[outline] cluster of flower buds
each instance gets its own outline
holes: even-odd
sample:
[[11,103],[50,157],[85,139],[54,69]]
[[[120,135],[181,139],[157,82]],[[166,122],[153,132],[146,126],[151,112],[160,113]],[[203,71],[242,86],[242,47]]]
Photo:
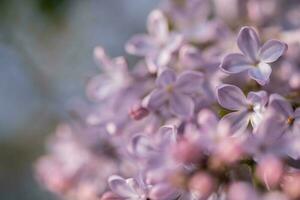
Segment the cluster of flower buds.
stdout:
[[300,24],[294,21],[300,11],[299,1],[285,0],[164,0],[160,8],[150,12],[147,23],[147,33],[139,34],[132,37],[125,46],[127,52],[141,59],[134,67],[128,67],[124,57],[110,58],[101,47],[96,47],[94,53],[95,59],[101,68],[101,73],[90,79],[87,85],[87,96],[93,101],[92,106],[76,105],[69,121],[59,126],[55,134],[49,142],[47,155],[39,159],[36,164],[37,179],[49,190],[64,199],[81,200],[293,200],[300,199]]

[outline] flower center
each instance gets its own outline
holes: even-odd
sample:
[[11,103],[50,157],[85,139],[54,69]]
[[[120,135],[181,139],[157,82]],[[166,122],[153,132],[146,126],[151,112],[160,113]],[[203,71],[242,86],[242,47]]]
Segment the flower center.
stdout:
[[287,122],[288,125],[293,125],[293,124],[295,120],[293,117],[288,117]]
[[170,84],[165,87],[167,88],[165,88],[168,93],[172,93],[174,90],[174,88],[172,84]]
[[254,66],[258,68],[259,67],[260,61],[255,61],[254,64]]
[[254,105],[250,104],[248,106],[248,110],[249,112],[253,112],[254,110]]

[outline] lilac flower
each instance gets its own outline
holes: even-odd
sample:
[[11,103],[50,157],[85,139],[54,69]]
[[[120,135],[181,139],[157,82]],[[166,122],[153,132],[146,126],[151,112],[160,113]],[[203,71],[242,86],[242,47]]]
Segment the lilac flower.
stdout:
[[204,53],[197,48],[191,45],[185,45],[180,48],[179,55],[179,59],[181,66],[183,66],[188,69],[198,70],[202,72],[204,80],[202,86],[202,91],[204,98],[205,98],[211,103],[213,103],[216,99],[216,95],[215,88],[221,83],[221,79],[224,77],[224,73],[222,73],[219,69],[219,67],[220,63],[216,57],[204,55]]
[[102,47],[96,47],[94,51],[94,56],[98,65],[103,71],[102,73],[90,79],[87,86],[87,93],[88,97],[93,100],[100,101],[105,99],[109,96],[115,94],[119,90],[129,84],[130,78],[128,72],[127,63],[123,57],[119,57],[112,59],[108,56]]
[[[253,156],[258,161],[262,159],[266,155],[273,155],[282,158],[290,157],[294,159],[300,159],[300,138],[299,134],[294,134],[288,133],[284,134],[284,127],[282,123],[277,123],[279,122],[277,118],[277,112],[272,109],[268,109],[264,115],[264,117],[262,121],[255,131],[253,135],[248,138],[248,142],[249,144],[247,148],[248,150]],[[285,130],[288,131],[288,129]]]
[[161,127],[155,135],[137,135],[132,139],[131,150],[134,156],[141,158],[146,158],[147,160],[159,158],[159,154],[161,159],[163,155],[163,154],[166,150],[171,145],[176,142],[177,132],[176,128],[175,127],[170,125],[171,126],[165,126]]
[[[243,136],[248,134],[241,134],[242,132],[233,132],[230,129],[230,125],[225,121],[219,121],[215,114],[209,110],[203,109],[198,116],[198,123],[200,126],[198,137],[192,135],[188,137],[195,137],[199,142],[201,147],[205,149],[210,154],[215,156],[213,157],[220,159],[224,162],[228,163],[232,163],[239,159],[244,151],[241,147],[246,139],[247,138]],[[241,137],[232,137],[237,135]]]
[[141,181],[136,181],[138,180],[132,178],[126,179],[116,175],[109,176],[108,183],[110,187],[113,192],[121,197],[121,199],[127,200],[125,199],[138,200],[146,200],[147,198],[148,186],[144,183]]
[[170,184],[166,183],[160,183],[152,185],[148,184],[144,182],[143,178],[136,179],[132,178],[125,179],[121,177],[116,175],[111,175],[108,180],[109,186],[113,192],[119,196],[121,200],[143,200],[152,199],[156,200],[160,199],[163,200],[176,199],[177,196],[178,198],[178,193]]
[[283,133],[288,133],[296,135],[300,135],[300,108],[296,108],[295,112],[292,106],[286,99],[281,96],[276,94],[271,94],[270,99],[269,108],[272,109],[273,113],[272,117],[273,121],[273,127],[277,128],[273,130],[279,133],[278,134],[278,135],[285,134]]
[[248,92],[247,98],[237,86],[225,84],[220,86],[217,90],[218,100],[221,106],[225,108],[234,112],[228,114],[224,116],[222,120],[229,122],[232,127],[232,130],[237,131],[244,131],[247,127],[250,121],[253,128],[256,128],[262,119],[262,116],[268,99],[267,95],[265,91],[253,92]]
[[228,194],[228,199],[233,200],[250,200],[248,199],[255,200],[260,200],[259,195],[252,185],[246,182],[234,182],[236,183],[232,183],[230,186]]
[[147,23],[148,34],[140,34],[136,35],[129,40],[125,47],[127,52],[134,55],[142,56],[146,57],[147,64],[150,72],[155,73],[159,68],[166,67],[171,58],[172,53],[176,51],[179,47],[182,41],[181,35],[174,33],[169,32],[168,24],[167,20],[164,15],[160,10],[155,10],[150,13],[148,20],[148,25]]
[[198,72],[191,71],[187,71],[183,73],[176,78],[175,73],[171,70],[167,69],[160,74],[156,81],[157,88],[150,94],[150,98],[148,104],[148,108],[155,110],[159,109],[162,105],[168,105],[171,112],[177,116],[184,118],[190,118],[193,114],[195,106],[192,96],[197,94],[201,88],[201,85],[203,81],[203,77],[202,73]]
[[[87,88],[87,96],[94,101],[92,107],[80,102],[71,105],[69,125],[60,126],[55,136],[50,139],[46,155],[40,158],[35,167],[38,180],[49,190],[63,199],[90,200],[226,200],[275,200],[300,199],[299,174],[295,168],[299,168],[300,150],[300,117],[299,68],[299,44],[289,44],[290,49],[281,61],[277,62],[279,66],[270,78],[271,70],[270,64],[278,60],[286,51],[288,45],[276,40],[270,40],[262,45],[255,30],[250,27],[243,27],[236,41],[241,52],[227,55],[220,64],[220,57],[231,47],[234,29],[240,22],[259,23],[263,39],[275,34],[286,41],[298,40],[294,30],[291,35],[281,23],[276,24],[277,29],[270,28],[271,18],[274,13],[272,8],[260,10],[268,5],[279,7],[278,0],[234,0],[229,3],[222,0],[179,0],[164,0],[167,4],[163,11],[155,10],[148,16],[148,33],[135,35],[126,45],[126,49],[129,53],[143,57],[132,67],[128,68],[123,57],[110,59],[101,47],[97,47],[94,52],[96,61],[100,66],[103,73],[90,79]],[[262,91],[257,91],[260,86],[244,79],[249,76],[261,85],[265,85]],[[221,119],[216,115],[225,110],[232,111]],[[241,20],[233,20],[242,13],[247,16]],[[224,71],[230,74],[245,72],[239,76],[227,76]],[[254,177],[259,183],[259,189],[253,182]],[[245,95],[240,88],[245,88],[249,93]],[[279,19],[284,23],[291,20]],[[273,93],[269,99],[267,93]],[[291,17],[288,10],[286,17]],[[250,121],[252,128],[247,128]],[[234,12],[228,14],[228,9]],[[221,106],[216,105],[217,100]]]
[[262,45],[261,44],[259,37],[256,32],[252,27],[243,27],[240,32],[238,36],[237,42],[238,46],[242,53],[235,53],[227,55],[223,60],[220,66],[223,71],[230,74],[234,74],[239,73],[244,71],[248,71],[248,76],[256,81],[261,85],[264,85],[269,82],[269,78],[272,71],[270,64],[276,61],[281,56],[282,56],[287,49],[287,45],[284,43],[277,40],[270,40]]

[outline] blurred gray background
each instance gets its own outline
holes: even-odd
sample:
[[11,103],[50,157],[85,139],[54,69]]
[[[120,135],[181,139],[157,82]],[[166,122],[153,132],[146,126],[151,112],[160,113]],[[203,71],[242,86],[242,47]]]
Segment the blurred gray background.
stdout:
[[159,0],[23,0],[0,0],[0,200],[42,200],[55,199],[50,194],[42,189],[34,180],[32,170],[33,161],[44,152],[45,137],[51,133],[60,119],[64,118],[66,111],[66,106],[71,99],[78,98],[84,98],[85,94],[84,88],[85,82],[92,75],[100,72],[94,62],[92,53],[95,45],[103,45],[112,56],[125,55],[123,46],[132,34],[145,31],[147,14],[158,5]]

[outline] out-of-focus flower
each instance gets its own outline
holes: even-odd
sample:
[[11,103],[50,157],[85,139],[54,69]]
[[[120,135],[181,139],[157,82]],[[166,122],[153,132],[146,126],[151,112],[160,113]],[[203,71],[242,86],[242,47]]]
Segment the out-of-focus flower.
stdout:
[[276,61],[279,57],[283,55],[287,48],[286,44],[280,41],[276,40],[270,40],[262,45],[258,35],[256,31],[251,27],[243,27],[240,32],[238,36],[237,43],[239,48],[243,54],[236,53],[225,56],[220,66],[223,71],[230,74],[234,74],[239,73],[244,71],[248,71],[248,75],[253,79],[259,83],[260,85],[264,85],[269,82],[269,78],[272,71],[270,64]]
[[202,199],[207,199],[214,191],[216,184],[215,186],[215,181],[213,177],[210,175],[204,172],[198,172],[197,174],[193,175],[193,176],[189,182],[189,189],[197,198]]
[[250,200],[248,199],[255,200],[260,200],[259,195],[251,185],[245,182],[235,182],[230,186],[228,194],[228,199],[231,200]]
[[168,105],[171,112],[178,116],[186,119],[192,117],[194,111],[195,105],[192,96],[198,93],[201,89],[201,85],[203,81],[203,77],[202,73],[198,72],[191,71],[187,71],[181,74],[176,79],[176,74],[171,70],[167,69],[160,74],[156,81],[157,90],[156,88],[150,95],[148,106],[150,109],[155,110],[159,109],[162,105]]
[[270,155],[265,155],[260,161],[256,169],[256,175],[266,186],[269,190],[278,186],[281,180],[283,174],[284,168],[284,166],[281,160],[274,156]]
[[141,200],[145,200],[149,197],[147,197],[148,190],[148,186],[146,185],[141,181],[137,181],[137,180],[132,178],[126,179],[116,175],[113,175],[109,177],[108,182],[111,189],[115,194],[119,195],[120,199],[124,199]]
[[[289,9],[281,5],[278,0],[216,0],[212,1],[206,0],[164,0],[166,6],[150,13],[148,20],[148,33],[135,35],[126,45],[127,52],[143,57],[133,67],[128,68],[124,58],[109,58],[100,46],[94,50],[96,61],[100,63],[103,73],[89,80],[87,89],[88,97],[95,101],[92,106],[73,104],[70,114],[68,125],[60,126],[55,136],[50,139],[46,155],[39,159],[36,165],[37,179],[49,190],[64,199],[89,200],[256,200],[295,200],[300,198],[299,187],[299,169],[300,149],[300,104],[299,79],[300,50],[296,32],[293,28],[296,25],[284,17],[291,14]],[[243,27],[238,36],[237,43],[241,53],[228,54],[220,63],[222,54],[231,50],[237,26],[254,23],[259,30],[263,39],[277,37],[288,43],[290,47],[286,54],[287,44],[277,40],[270,40],[262,44],[256,31],[251,27]],[[287,13],[271,19],[277,11]],[[271,63],[277,64],[271,75]],[[238,72],[240,76],[227,76]],[[247,76],[257,81],[248,81]],[[267,94],[272,94],[269,99]]]
[[265,91],[253,92],[248,93],[247,98],[237,86],[225,84],[218,87],[217,91],[218,99],[220,105],[229,110],[235,111],[224,116],[222,120],[224,120],[230,123],[232,130],[237,131],[244,131],[247,127],[250,121],[253,128],[256,128],[262,119],[263,113],[265,109],[265,106],[268,100],[268,97]]
[[141,158],[145,158],[148,160],[155,159],[159,159],[163,158],[164,152],[174,143],[176,143],[177,134],[176,129],[174,126],[162,126],[155,135],[137,135],[134,137],[132,139],[130,147],[132,152],[134,156],[136,156],[141,159]]
[[221,82],[221,81],[224,76],[220,70],[219,69],[220,62],[219,61],[215,56],[207,55],[203,54],[203,53],[200,49],[195,47],[191,45],[185,45],[183,46],[182,46],[179,52],[179,56],[180,66],[185,66],[183,67],[189,69],[194,70],[198,70],[202,72],[204,81],[203,81],[201,93],[203,93],[203,97],[207,99],[210,103],[214,102],[216,99],[216,93],[215,88],[222,83]]
[[102,73],[90,79],[87,85],[87,96],[91,99],[97,101],[105,100],[108,96],[115,94],[119,90],[127,86],[131,79],[128,73],[127,63],[123,57],[119,57],[112,59],[108,56],[102,47],[96,47],[94,51],[94,56],[98,65],[103,70]]
[[299,189],[300,185],[300,176],[299,172],[291,172],[293,173],[289,173],[284,176],[282,186],[284,192],[292,199],[296,199],[300,197],[300,193]]
[[230,125],[227,121],[223,121],[219,122],[215,115],[211,111],[207,110],[202,110],[198,116],[198,122],[200,126],[200,134],[198,134],[198,139],[201,146],[203,148],[211,154],[217,160],[221,162],[229,163],[233,163],[240,159],[243,154],[243,150],[242,148],[245,137],[232,137],[235,135],[239,135],[244,132],[233,132],[230,127]]
[[184,0],[180,1],[174,0],[165,0],[163,8],[166,13],[170,18],[173,23],[174,29],[182,34],[187,41],[191,41],[204,43],[218,38],[217,35],[223,32],[218,29],[219,25],[216,21],[208,21],[208,18],[212,11],[212,7],[209,0]]
[[177,50],[181,44],[182,40],[182,36],[174,32],[169,32],[168,22],[166,18],[163,13],[159,10],[153,10],[149,16],[148,21],[147,27],[148,31],[148,34],[139,34],[134,36],[130,39],[126,45],[126,51],[131,54],[145,57],[148,65],[149,71],[153,73],[157,72],[158,70],[166,67],[171,58],[173,52]]
[[286,99],[281,96],[276,94],[272,94],[270,97],[269,107],[276,114],[272,115],[273,126],[278,128],[274,129],[274,131],[278,132],[279,135],[282,134],[286,133],[295,135],[299,135],[300,133],[300,108],[298,108],[294,111],[293,107],[291,105]]

